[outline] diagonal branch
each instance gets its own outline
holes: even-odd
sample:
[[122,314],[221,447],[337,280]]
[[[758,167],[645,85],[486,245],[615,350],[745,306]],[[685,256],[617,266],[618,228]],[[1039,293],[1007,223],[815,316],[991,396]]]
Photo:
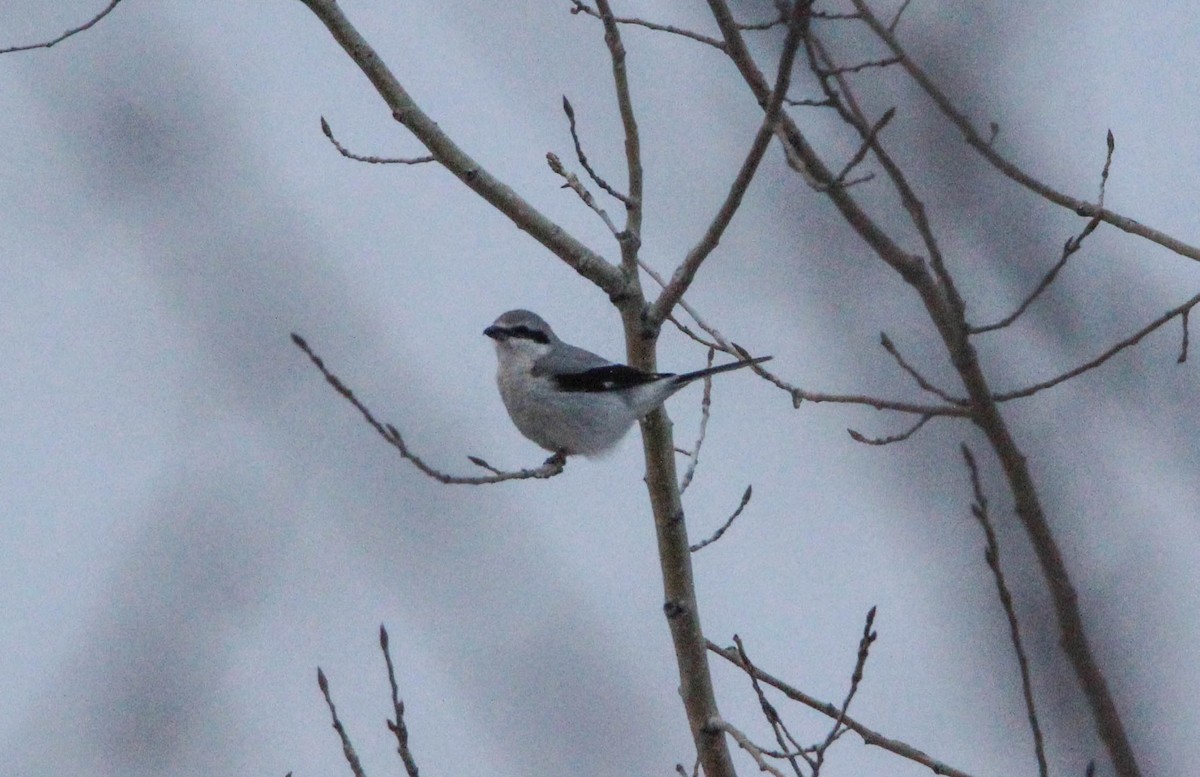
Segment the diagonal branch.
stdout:
[[[1070,257],[1082,247],[1083,242],[1098,226],[1101,220],[1098,216],[1093,216],[1077,236],[1068,238],[1064,244],[1060,258],[1056,263],[1043,277],[1039,283],[1012,313],[999,321],[988,325],[970,327],[971,334],[980,334],[1004,328],[1016,321],[1053,282]],[[1105,195],[1105,190],[1115,146],[1113,134],[1110,129],[1107,135],[1107,151],[1105,163],[1102,170],[1098,202],[1102,207]]]
[[1095,358],[1073,369],[1045,381],[1014,391],[994,394],[994,401],[1001,402],[1027,397],[1045,389],[1055,386],[1101,365],[1120,352],[1136,344],[1146,336],[1174,318],[1183,316],[1200,302],[1200,294],[1197,294],[1182,304],[1168,311],[1134,334],[1120,341]]
[[843,726],[853,731],[863,739],[864,744],[876,746],[929,768],[935,774],[950,777],[972,777],[969,773],[952,767],[901,741],[889,738],[863,725],[831,703],[824,702],[809,695],[754,665],[748,665],[742,661],[738,651],[732,648],[722,648],[709,640],[708,649],[762,682],[775,688],[788,697],[832,719],[840,718]]
[[1048,201],[1067,208],[1084,217],[1097,217],[1123,231],[1145,238],[1187,258],[1200,261],[1200,247],[1193,246],[1108,209],[1064,194],[1043,183],[1000,155],[988,140],[981,136],[967,118],[955,108],[950,100],[924,71],[908,56],[891,30],[877,17],[864,0],[851,0],[855,8],[872,30],[899,60],[901,65],[933,101],[940,111],[959,129],[967,143],[1002,174]]
[[303,351],[322,374],[331,386],[357,409],[367,423],[388,443],[425,475],[445,484],[466,485],[485,485],[520,479],[546,479],[562,472],[565,466],[565,457],[559,454],[550,457],[541,467],[510,472],[499,471],[477,457],[467,457],[477,466],[492,472],[493,476],[475,477],[452,476],[435,469],[410,450],[397,429],[390,424],[381,423],[341,380],[328,369],[321,358],[314,353],[302,337],[294,333],[290,335],[295,345]]
[[69,29],[57,37],[48,41],[32,44],[20,45],[0,50],[0,54],[5,54],[44,48],[49,48],[77,34],[89,29],[114,10],[121,0],[110,0],[109,4],[96,15],[82,25]]
[[490,173],[458,146],[417,104],[383,62],[381,58],[344,15],[336,0],[300,0],[312,11],[368,78],[397,121],[404,125],[431,153],[435,159],[469,188],[510,219],[518,228],[528,233],[578,273],[594,283],[614,299],[626,299],[630,292],[628,281],[618,268],[597,254],[535,208],[511,188]]
[[686,293],[701,265],[716,247],[739,207],[775,132],[782,110],[782,105],[790,83],[792,67],[803,29],[807,24],[808,3],[799,1],[794,5],[778,68],[774,89],[766,106],[763,120],[749,151],[721,207],[698,244],[689,252],[657,299],[653,302],[647,315],[648,323],[656,329],[671,314],[674,307]]

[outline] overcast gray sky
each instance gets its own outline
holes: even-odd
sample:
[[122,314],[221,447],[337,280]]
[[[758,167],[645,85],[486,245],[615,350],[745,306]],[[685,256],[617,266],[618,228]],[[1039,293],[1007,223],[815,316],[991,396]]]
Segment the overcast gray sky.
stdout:
[[[347,774],[314,679],[322,665],[370,773],[397,772],[377,625],[389,625],[415,754],[427,774],[664,775],[692,757],[666,625],[636,433],[607,459],[572,461],[560,478],[482,488],[444,488],[404,464],[328,386],[287,339],[300,331],[357,394],[436,466],[468,474],[468,453],[514,469],[544,457],[511,427],[493,385],[494,354],[481,330],[507,308],[535,308],[567,339],[614,358],[622,353],[619,323],[604,297],[437,167],[364,166],[341,158],[318,130],[321,115],[356,152],[389,156],[422,153],[301,2],[126,2],[93,29],[52,49],[0,56],[0,334],[0,775]],[[957,451],[969,428],[937,423],[904,446],[865,448],[845,433],[894,434],[905,420],[847,407],[804,405],[740,372],[718,380],[706,451],[686,503],[692,535],[710,534],[752,482],[755,499],[728,535],[695,558],[704,629],[720,644],[739,632],[759,664],[823,699],[842,698],[866,609],[878,604],[877,641],[853,715],[974,775],[1035,773],[1016,673]],[[1196,361],[1179,366],[1176,323],[1082,380],[1005,409],[1031,462],[1147,775],[1199,774],[1200,458]],[[1060,2],[1039,10],[915,0],[901,28],[914,53],[981,126],[997,121],[1001,151],[1076,197],[1094,198],[1108,128],[1118,140],[1106,205],[1196,245],[1200,162],[1197,24],[1191,3]],[[345,10],[426,110],[482,164],[607,257],[616,254],[603,226],[544,165],[546,151],[573,158],[559,101],[571,97],[593,161],[615,181],[624,180],[609,64],[598,25],[558,3],[344,2]],[[688,297],[713,323],[806,389],[918,396],[877,344],[883,329],[932,376],[951,375],[911,295],[772,152],[744,207]],[[626,39],[648,170],[645,258],[668,272],[710,220],[759,122],[758,110],[722,56],[680,39],[630,29]],[[1054,260],[1082,220],[1034,201],[988,171],[898,77],[872,104],[900,106],[892,137],[903,146],[977,320],[1003,316]],[[979,345],[1002,390],[1070,368],[1198,291],[1196,264],[1102,227],[1018,328]],[[1024,620],[1055,774],[1081,775],[1089,757],[1108,769],[1061,656],[1030,553],[982,448],[978,448]],[[47,38],[94,15],[102,2],[0,0],[0,47]],[[827,775],[929,773],[848,737],[833,752]],[[758,703],[739,675],[714,667],[723,714],[763,739]],[[702,3],[618,3],[626,11],[711,32]],[[659,365],[680,372],[703,364],[703,349],[669,331]],[[700,391],[689,390],[669,405],[681,444],[695,435]],[[806,741],[824,736],[820,719],[782,706]],[[837,154],[827,117],[797,114]],[[772,4],[745,2],[746,19],[766,18]],[[867,201],[889,202],[877,182],[861,188]]]

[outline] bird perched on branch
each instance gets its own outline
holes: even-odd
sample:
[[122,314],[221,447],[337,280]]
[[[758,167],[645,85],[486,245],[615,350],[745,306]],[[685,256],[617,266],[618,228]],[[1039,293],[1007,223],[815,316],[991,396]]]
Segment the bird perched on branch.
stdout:
[[506,312],[483,332],[494,341],[498,359],[497,381],[501,397],[514,424],[523,435],[545,449],[560,455],[597,455],[612,449],[635,423],[689,383],[709,375],[737,369],[770,360],[770,356],[748,359],[683,374],[649,373],[609,361],[593,353],[561,341],[540,315],[520,309]]

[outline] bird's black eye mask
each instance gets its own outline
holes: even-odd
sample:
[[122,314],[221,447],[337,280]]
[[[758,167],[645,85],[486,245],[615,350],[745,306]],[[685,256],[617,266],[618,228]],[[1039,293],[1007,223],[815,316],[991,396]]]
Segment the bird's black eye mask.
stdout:
[[513,338],[525,339],[542,344],[549,344],[549,338],[546,333],[523,325],[508,327],[493,326],[486,328],[484,335],[500,341]]

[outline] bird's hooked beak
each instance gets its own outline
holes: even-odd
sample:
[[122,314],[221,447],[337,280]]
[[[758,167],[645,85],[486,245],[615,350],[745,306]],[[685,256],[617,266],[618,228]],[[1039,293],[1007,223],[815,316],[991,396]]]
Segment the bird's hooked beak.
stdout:
[[503,329],[495,325],[492,325],[483,330],[484,335],[494,340],[498,341],[504,339],[505,333]]

